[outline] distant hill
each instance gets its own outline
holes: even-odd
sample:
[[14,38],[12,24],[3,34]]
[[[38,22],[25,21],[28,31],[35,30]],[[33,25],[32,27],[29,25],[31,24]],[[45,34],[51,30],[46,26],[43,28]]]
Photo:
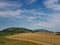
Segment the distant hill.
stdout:
[[9,27],[11,28],[7,28],[1,31],[0,32],[0,36],[11,35],[22,33],[26,33],[33,32],[31,33],[38,32],[47,32],[52,33],[52,31],[44,30],[46,29],[41,29],[31,30],[26,28],[22,28],[14,27]]
[[50,31],[43,29],[37,29],[33,32],[47,32],[52,33],[52,31]]
[[19,33],[23,33],[32,32],[32,30],[26,28],[22,28],[14,27],[9,27],[11,28],[7,28],[1,31],[0,32],[0,36],[9,35],[18,34]]
[[31,32],[32,30],[26,28],[22,28],[12,27],[10,28],[5,29],[2,31],[7,32],[21,32],[19,33],[27,32]]

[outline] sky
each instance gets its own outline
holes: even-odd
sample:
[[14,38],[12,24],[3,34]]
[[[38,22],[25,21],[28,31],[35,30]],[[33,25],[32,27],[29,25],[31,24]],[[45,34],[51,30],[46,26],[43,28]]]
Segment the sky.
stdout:
[[51,31],[56,31],[54,32],[59,31],[60,31],[60,0],[0,0],[0,30],[10,27],[22,27],[30,29],[34,29],[32,30],[37,29],[45,29]]

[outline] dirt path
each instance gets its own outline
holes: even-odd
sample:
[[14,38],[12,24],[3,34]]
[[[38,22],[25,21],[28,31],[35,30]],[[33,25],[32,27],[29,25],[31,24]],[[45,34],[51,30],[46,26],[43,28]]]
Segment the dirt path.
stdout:
[[18,40],[25,41],[27,41],[39,44],[44,45],[52,45],[54,44],[50,44],[42,42],[32,40],[24,39],[20,38],[22,39],[16,38],[15,39],[15,35],[11,36],[6,37],[6,38]]

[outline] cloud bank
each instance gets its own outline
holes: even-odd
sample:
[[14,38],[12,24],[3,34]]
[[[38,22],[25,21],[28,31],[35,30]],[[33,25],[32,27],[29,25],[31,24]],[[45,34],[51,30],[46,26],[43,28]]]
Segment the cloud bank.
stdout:
[[44,4],[49,8],[56,10],[59,10],[60,12],[60,5],[59,0],[46,0]]
[[[35,3],[37,4],[36,2],[37,2],[37,0],[26,0],[26,2],[25,1],[24,2],[20,0],[16,1],[16,2],[14,1],[13,3],[12,2],[2,1],[0,2],[0,24],[3,24],[4,23],[4,25],[7,25],[6,27],[8,27],[8,25],[7,25],[8,24],[7,22],[6,23],[3,22],[6,20],[5,18],[7,18],[12,20],[9,24],[12,22],[12,24],[15,22],[17,22],[14,26],[16,26],[18,24],[18,27],[21,27],[22,26],[22,27],[30,28],[30,29],[38,29],[39,28],[39,29],[42,29],[43,28],[43,29],[47,29],[52,31],[60,31],[60,4],[59,4],[59,0],[46,0],[46,1],[45,0],[44,3],[39,5],[40,4],[36,5],[36,7],[38,6],[40,6],[39,8],[34,8],[34,9],[32,9],[30,8],[30,10],[26,9],[25,8],[27,6],[28,7],[28,5],[30,5],[30,7],[33,7],[33,5],[32,4],[35,4]],[[44,13],[49,10],[46,9],[45,8],[48,8],[50,10],[50,13]],[[40,9],[41,6],[40,5],[44,5],[42,6],[43,8],[42,9]],[[19,1],[23,3],[19,3]],[[24,7],[24,9],[20,9]],[[44,12],[44,9],[45,9],[45,12]],[[43,6],[45,6],[44,8]],[[52,10],[54,11],[52,12]],[[7,20],[8,22],[9,20]],[[14,21],[13,23],[12,21]],[[13,25],[11,25],[12,27]],[[4,20],[3,20],[4,17]],[[26,4],[24,5],[24,4]],[[6,2],[7,2],[7,3]],[[31,4],[31,5],[30,4]],[[25,5],[26,5],[26,6]],[[32,5],[32,6],[31,5]],[[25,7],[24,7],[25,6]],[[50,9],[51,9],[51,10]],[[52,13],[51,13],[52,12]],[[1,21],[2,20],[2,21]],[[7,24],[6,23],[7,23]],[[10,25],[9,26],[10,26]],[[2,27],[2,26],[1,26]]]

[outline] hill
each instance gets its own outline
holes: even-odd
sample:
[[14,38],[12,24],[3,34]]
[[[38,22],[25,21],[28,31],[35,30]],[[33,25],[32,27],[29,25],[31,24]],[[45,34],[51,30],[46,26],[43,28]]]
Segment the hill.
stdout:
[[33,31],[36,32],[45,32],[54,33],[51,31],[49,31],[45,29],[37,29]]
[[27,32],[31,32],[32,30],[26,28],[22,28],[14,27],[9,27],[11,28],[4,29],[3,32],[15,32],[20,33]]
[[40,32],[46,32],[50,33],[52,32],[44,29],[40,29],[32,30],[26,28],[22,28],[14,27],[9,27],[11,28],[7,28],[1,31],[0,32],[0,36],[12,35],[22,33],[26,33],[33,32],[31,33]]
[[15,34],[22,33],[32,32],[32,30],[26,28],[22,28],[14,27],[9,27],[11,28],[7,28],[1,31],[0,32],[0,36],[11,35]]
[[35,33],[24,33],[11,36],[6,37],[6,38],[11,39],[13,39],[22,41],[26,41],[35,43],[43,45],[60,45],[60,36],[58,36],[54,33],[50,33],[42,32],[37,32]]

